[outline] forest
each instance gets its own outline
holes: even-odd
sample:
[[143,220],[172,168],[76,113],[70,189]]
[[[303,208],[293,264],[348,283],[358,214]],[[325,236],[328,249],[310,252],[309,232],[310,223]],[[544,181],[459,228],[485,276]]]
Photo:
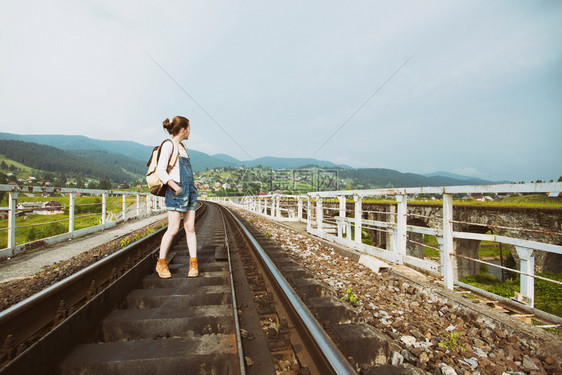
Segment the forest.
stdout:
[[142,177],[146,168],[142,162],[117,154],[113,154],[102,151],[66,151],[50,146],[27,142],[12,140],[0,140],[0,153],[10,159],[34,169],[46,171],[64,173],[67,177],[80,176],[109,180],[116,183],[130,182]]

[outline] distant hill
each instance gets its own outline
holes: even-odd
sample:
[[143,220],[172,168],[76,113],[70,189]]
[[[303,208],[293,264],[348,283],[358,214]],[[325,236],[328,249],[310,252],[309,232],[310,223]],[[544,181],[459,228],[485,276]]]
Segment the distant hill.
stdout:
[[[0,139],[25,141],[52,146],[63,150],[72,151],[104,151],[111,154],[121,154],[127,157],[144,163],[144,170],[142,174],[146,173],[146,164],[150,156],[153,149],[157,144],[149,146],[130,141],[109,141],[92,139],[84,136],[68,135],[22,135],[6,133],[0,133]],[[192,159],[194,170],[198,171],[223,166],[235,166],[232,164],[226,164],[222,161],[214,158],[203,152],[188,149],[189,154]]]
[[251,160],[241,161],[228,155],[222,154],[215,154],[213,157],[238,167],[255,167],[260,165],[265,168],[280,169],[291,169],[300,168],[306,166],[314,166],[322,168],[351,168],[350,166],[342,165],[338,165],[331,162],[308,158],[295,158],[273,157],[263,157]]
[[466,181],[471,181],[470,185],[471,184],[477,185],[486,184],[509,183],[512,181],[493,181],[481,179],[479,178],[460,175],[443,171],[439,171],[434,173],[426,174],[422,176],[429,177],[445,177],[457,180]]
[[429,177],[423,175],[412,173],[402,173],[394,170],[375,168],[363,168],[361,169],[345,169],[338,172],[339,178],[352,178],[356,183],[369,188],[386,187],[412,187],[435,186],[475,185],[492,182],[478,179],[458,179],[436,175]]
[[104,166],[113,166],[127,171],[138,176],[143,176],[146,172],[147,168],[145,162],[125,156],[121,154],[108,152],[99,150],[70,150],[65,152],[67,152],[89,161],[93,161],[98,164],[102,164]]
[[64,150],[97,150],[121,154],[133,159],[148,161],[152,149],[155,145],[151,147],[128,141],[109,141],[92,139],[84,136],[72,135],[22,135],[6,133],[0,133],[0,139],[13,140],[17,140],[47,145]]
[[224,154],[216,154],[211,156],[213,157],[213,158],[221,161],[225,163],[227,164],[224,166],[228,166],[241,167],[243,163],[239,160],[228,155]]
[[[149,146],[144,145],[131,141],[112,141],[92,139],[84,136],[70,135],[22,135],[7,133],[0,133],[0,139],[11,140],[18,140],[22,141],[48,145],[64,150],[95,150],[104,151],[110,153],[122,154],[132,159],[135,159],[147,163],[153,148],[158,145]],[[211,156],[205,153],[196,150],[188,149],[189,154],[192,159],[192,164],[195,171],[201,171],[218,167],[240,167],[244,165],[248,167],[260,165],[277,169],[284,169],[297,168],[309,164],[314,164],[320,167],[336,167],[336,165],[328,161],[322,161],[313,159],[280,158],[270,157],[266,157],[248,161],[241,161],[224,154],[219,154]],[[346,166],[339,166],[341,167],[350,168]]]
[[117,183],[142,177],[143,174],[137,173],[138,167],[138,162],[133,159],[127,158],[122,155],[108,153],[101,151],[66,151],[50,146],[34,143],[15,140],[0,140],[0,153],[10,159],[20,163],[28,167],[44,171],[62,173],[68,176],[80,176],[101,179],[106,179]]

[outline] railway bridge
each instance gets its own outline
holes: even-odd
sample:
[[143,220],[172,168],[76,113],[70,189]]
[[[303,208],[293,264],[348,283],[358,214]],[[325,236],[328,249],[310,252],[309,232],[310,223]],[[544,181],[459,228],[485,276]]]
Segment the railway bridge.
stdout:
[[[532,306],[534,302],[534,284],[535,272],[559,271],[562,258],[561,209],[501,207],[496,205],[470,206],[453,201],[453,195],[480,194],[507,194],[546,193],[562,190],[562,183],[533,183],[523,184],[405,188],[311,192],[304,196],[274,195],[239,198],[232,198],[236,203],[250,210],[282,220],[306,222],[309,233],[324,239],[397,264],[405,264],[432,273],[443,276],[445,285],[450,289],[463,276],[477,274],[482,264],[503,269],[508,268],[478,259],[478,251],[481,241],[491,241],[507,247],[517,261],[517,271],[521,276],[521,298]],[[441,204],[409,204],[407,199],[421,194],[429,194],[440,197]],[[424,256],[424,248],[432,248],[440,254],[437,260]],[[423,239],[427,235],[436,237],[438,245],[428,246]],[[364,242],[365,233],[371,238],[372,244]],[[389,203],[371,203],[381,201]]]
[[[559,232],[562,227],[562,209],[531,207],[517,207],[465,205],[456,205],[453,213],[454,227],[455,231],[484,234],[489,233],[506,237],[516,237],[528,240],[558,245],[562,245],[562,237]],[[434,204],[424,204],[416,203],[407,205],[407,225],[431,228],[442,231],[443,205]],[[365,202],[364,205],[363,218],[372,221],[394,221],[397,209],[394,204],[374,203]],[[562,255],[555,253],[535,252],[535,272],[562,272]],[[474,239],[454,238],[454,254],[459,254],[469,258],[478,259],[478,251],[482,240]],[[407,254],[422,259],[424,258],[424,247],[416,243],[424,243],[424,235],[420,233],[408,233],[409,238],[414,241],[407,243]],[[455,263],[456,275],[474,275],[480,273],[478,263],[460,257]],[[380,248],[387,249],[391,242],[389,233],[370,229],[366,229],[374,245]],[[518,262],[519,256],[514,246],[507,245],[505,249],[511,253]],[[333,216],[335,207],[332,203],[331,207],[326,207],[324,215]],[[346,210],[353,211],[353,203],[346,203]]]

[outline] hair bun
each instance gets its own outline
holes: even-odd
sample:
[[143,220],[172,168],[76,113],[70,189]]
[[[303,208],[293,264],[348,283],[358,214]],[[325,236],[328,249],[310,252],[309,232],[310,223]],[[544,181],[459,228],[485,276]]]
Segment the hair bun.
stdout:
[[172,125],[169,119],[167,117],[163,122],[163,126],[166,130],[170,131],[172,127]]

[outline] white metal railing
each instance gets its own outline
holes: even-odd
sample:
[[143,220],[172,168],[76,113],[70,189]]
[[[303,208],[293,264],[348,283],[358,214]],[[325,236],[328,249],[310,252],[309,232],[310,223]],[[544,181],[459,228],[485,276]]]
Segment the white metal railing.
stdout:
[[[453,194],[520,193],[546,193],[562,191],[562,182],[538,183],[460,186],[401,188],[315,192],[300,196],[274,194],[270,195],[222,198],[210,199],[234,205],[277,220],[288,221],[301,221],[307,224],[307,232],[327,240],[394,263],[411,265],[424,270],[442,275],[444,286],[451,289],[458,280],[454,267],[458,259],[466,259],[493,267],[507,269],[520,275],[520,298],[529,305],[534,307],[534,279],[539,278],[558,284],[562,283],[535,275],[535,252],[544,252],[562,254],[562,246],[540,241],[519,238],[515,237],[455,231],[454,225],[464,223],[453,219]],[[516,270],[457,254],[454,247],[454,241],[463,239],[495,242],[514,246],[520,263],[520,269]],[[442,201],[442,217],[433,217],[429,219],[437,224],[432,228],[407,224],[408,210],[408,197],[418,194],[430,194],[439,196]],[[394,196],[393,209],[389,212],[380,212],[388,215],[385,221],[364,219],[363,201],[366,197]],[[408,255],[406,250],[408,242],[436,250],[440,253],[439,262]],[[362,243],[362,229],[368,229],[384,232],[388,239],[386,249]],[[427,245],[408,238],[408,233],[437,236],[438,248]],[[530,232],[543,232],[558,238],[557,243],[561,241],[562,233],[532,230],[524,228],[507,228]],[[348,216],[347,204],[349,197],[353,199],[352,217]],[[336,214],[328,218],[323,216],[325,210],[335,210]],[[329,200],[335,208],[324,205]],[[285,207],[280,206],[280,202],[285,202]]]
[[[52,244],[108,228],[130,218],[147,216],[164,210],[164,198],[145,193],[107,190],[65,188],[53,187],[0,185],[0,192],[8,192],[8,207],[0,207],[0,214],[7,215],[7,227],[0,228],[0,231],[8,230],[6,248],[0,249],[0,259],[10,258],[32,247],[36,241],[16,245],[16,229],[46,225],[58,222],[68,222],[68,233],[40,239],[41,244]],[[16,225],[18,198],[19,194],[33,195],[38,194],[45,194],[68,195],[69,203],[67,207],[60,207],[68,209],[68,219],[28,225]],[[78,230],[75,230],[75,219],[89,216],[99,216],[100,224]],[[116,215],[112,212],[108,212],[107,196],[122,196],[121,209]],[[76,208],[82,206],[88,206],[101,204],[101,213],[93,213],[75,216]],[[94,196],[101,196],[101,203],[89,203],[82,205],[76,204],[76,194]],[[126,196],[137,197],[134,205],[127,206]],[[142,196],[145,200],[144,205],[140,203]]]

